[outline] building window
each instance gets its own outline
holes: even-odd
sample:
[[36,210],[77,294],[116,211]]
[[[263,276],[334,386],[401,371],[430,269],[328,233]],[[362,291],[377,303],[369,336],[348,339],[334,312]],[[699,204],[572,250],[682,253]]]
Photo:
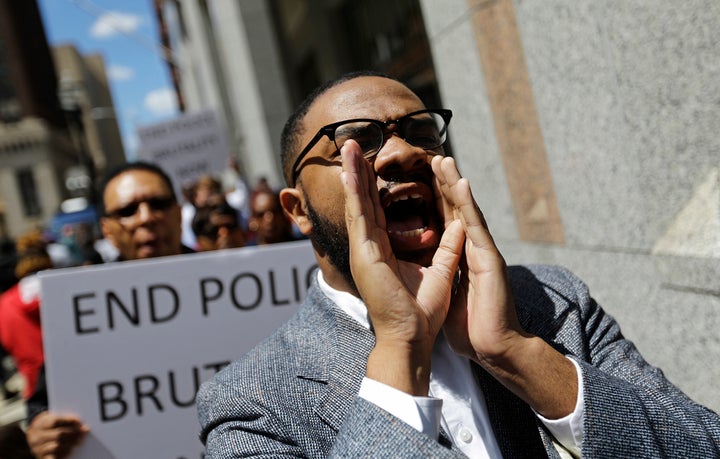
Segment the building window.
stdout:
[[35,181],[32,170],[29,167],[24,169],[21,169],[16,172],[17,181],[19,189],[25,216],[30,217],[40,216],[42,212],[41,211],[40,203],[37,192]]

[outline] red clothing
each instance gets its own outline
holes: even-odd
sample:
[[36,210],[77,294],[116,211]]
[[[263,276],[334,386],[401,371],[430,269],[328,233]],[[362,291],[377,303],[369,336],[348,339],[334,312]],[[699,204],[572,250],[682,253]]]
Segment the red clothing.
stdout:
[[0,341],[4,347],[13,358],[19,372],[25,379],[26,384],[23,395],[26,400],[32,395],[36,385],[39,372],[43,364],[44,358],[40,320],[39,280],[33,275],[24,278],[17,284],[0,296]]

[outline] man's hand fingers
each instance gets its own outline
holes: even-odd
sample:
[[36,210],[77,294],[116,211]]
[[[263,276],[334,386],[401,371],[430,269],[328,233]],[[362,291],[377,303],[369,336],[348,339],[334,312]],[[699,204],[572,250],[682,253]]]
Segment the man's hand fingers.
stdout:
[[478,247],[493,251],[497,251],[483,215],[472,195],[468,181],[459,174],[453,158],[447,157],[435,157],[431,163],[441,192],[448,203],[453,207],[455,216],[462,221],[468,238],[472,244]]
[[451,282],[455,275],[462,253],[462,248],[465,237],[461,223],[454,219],[446,228],[441,239],[438,249],[433,257],[431,268]]
[[47,412],[38,415],[28,427],[26,434],[28,443],[34,455],[40,458],[61,458],[66,456],[79,442],[89,430],[87,426],[83,424],[81,420],[75,416],[62,416]]
[[[458,217],[455,214],[452,206],[445,196],[445,192],[447,189],[447,184],[436,174],[434,174],[433,189],[436,202],[436,208],[443,219],[444,227],[447,228],[452,221]],[[432,159],[432,162],[438,161],[442,158],[437,156]]]
[[351,253],[359,254],[362,246],[363,257],[351,256],[353,270],[358,267],[357,262],[365,264],[387,259],[392,256],[385,228],[385,216],[380,201],[376,186],[374,173],[371,164],[363,158],[361,150],[357,142],[350,140],[345,143],[341,149],[343,168],[341,179],[343,183],[345,196],[345,215]]
[[[359,230],[364,230],[362,235],[367,236],[367,224],[374,224],[374,210],[371,202],[367,199],[369,192],[367,173],[363,168],[361,151],[359,145],[353,141],[348,141],[341,149],[343,171],[341,175],[341,179],[344,186],[345,198],[345,208],[346,220],[348,227],[348,231]],[[355,223],[366,223],[359,227],[355,227]],[[369,217],[371,221],[365,221]]]

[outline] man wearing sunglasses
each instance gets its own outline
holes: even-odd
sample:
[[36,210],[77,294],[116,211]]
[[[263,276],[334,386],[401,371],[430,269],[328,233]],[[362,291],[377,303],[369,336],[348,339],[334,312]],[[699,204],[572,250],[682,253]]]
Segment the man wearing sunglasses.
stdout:
[[692,402],[641,357],[634,345],[623,337],[617,324],[593,301],[583,283],[563,269],[552,267],[506,267],[468,185],[443,151],[450,111],[428,110],[413,92],[395,80],[373,74],[351,74],[322,86],[303,103],[287,123],[283,135],[283,164],[288,187],[281,192],[281,204],[312,242],[320,269],[298,314],[269,338],[203,386],[196,399],[207,457],[462,457],[560,457],[560,453],[596,457],[716,457],[720,442],[720,420],[716,414]]
[[163,170],[152,164],[141,162],[125,164],[108,176],[102,193],[104,209],[104,215],[101,221],[102,234],[118,249],[120,260],[132,260],[179,254],[184,251],[180,241],[181,231],[181,212],[170,179]]
[[[101,220],[102,233],[119,251],[119,260],[133,260],[180,254],[189,251],[181,245],[181,213],[170,179],[162,169],[150,163],[137,162],[124,164],[110,173],[107,177],[102,191],[104,214]],[[89,430],[77,416],[57,414],[47,411],[47,397],[43,375],[40,387],[28,403],[29,424],[25,435],[33,454],[38,458],[51,457],[55,459],[66,457]]]

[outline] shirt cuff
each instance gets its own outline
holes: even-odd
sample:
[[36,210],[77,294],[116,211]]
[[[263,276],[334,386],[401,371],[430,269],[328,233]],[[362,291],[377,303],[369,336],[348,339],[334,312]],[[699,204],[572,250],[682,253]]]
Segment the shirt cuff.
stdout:
[[413,396],[387,385],[369,378],[365,377],[361,384],[359,396],[393,415],[417,430],[438,441],[442,406],[442,400],[434,397],[423,397]]
[[573,412],[562,418],[553,420],[548,419],[536,413],[538,417],[548,429],[559,443],[560,443],[574,455],[580,456],[584,433],[583,427],[584,415],[584,399],[583,378],[581,369],[578,363],[572,358],[566,356],[573,364],[576,370],[578,382],[578,390],[575,408]]

